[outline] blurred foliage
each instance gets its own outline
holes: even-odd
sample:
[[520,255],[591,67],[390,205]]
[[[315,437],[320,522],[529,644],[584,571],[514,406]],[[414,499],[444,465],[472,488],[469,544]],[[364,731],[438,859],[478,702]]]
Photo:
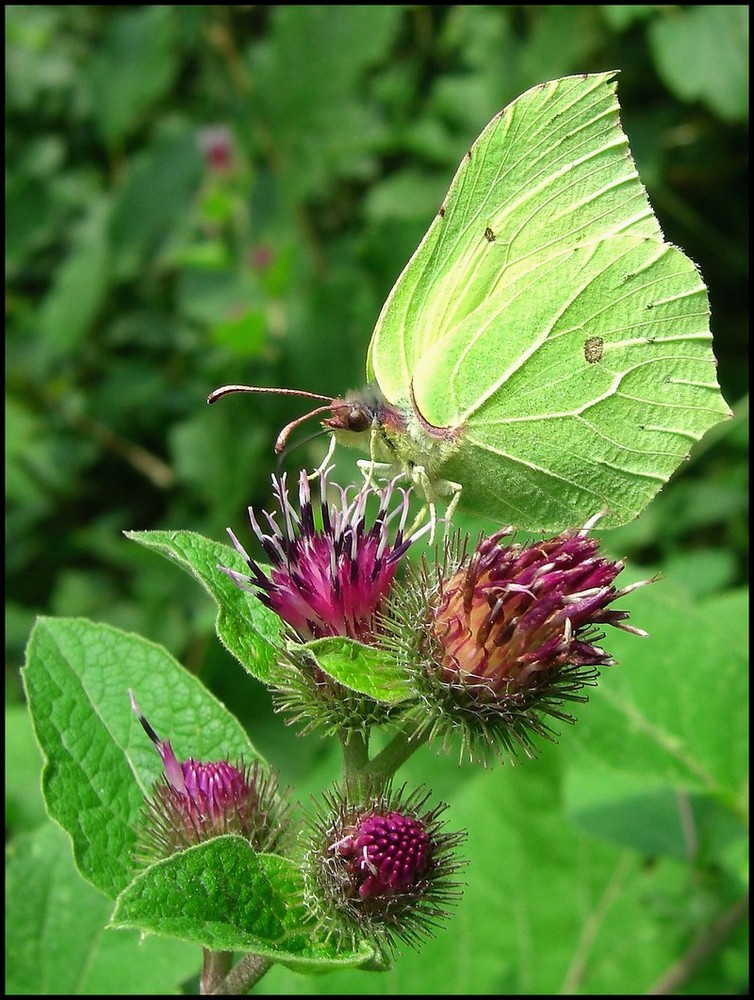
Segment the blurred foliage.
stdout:
[[[370,331],[390,287],[425,231],[466,148],[496,112],[532,84],[572,73],[620,69],[618,94],[632,148],[665,234],[696,261],[709,287],[721,385],[737,417],[705,438],[688,466],[639,520],[605,539],[635,563],[651,565],[701,597],[744,583],[748,562],[746,394],[747,390],[748,6],[172,6],[6,6],[6,328],[7,686],[12,702],[20,699],[17,671],[36,614],[82,615],[139,633],[164,644],[235,710],[288,780],[304,781],[328,752],[318,741],[297,741],[271,713],[264,688],[253,691],[213,635],[214,608],[199,587],[164,561],[122,537],[124,529],[182,528],[224,541],[228,524],[248,543],[244,507],[268,503],[275,436],[307,403],[280,396],[235,397],[207,408],[207,392],[225,382],[294,387],[334,396],[361,383]],[[321,436],[283,458],[290,470],[318,461],[325,450]],[[13,833],[38,823],[37,806],[15,801],[9,815]],[[344,477],[354,474],[353,455],[337,458]]]
[[[12,675],[36,613],[83,614],[140,632],[166,644],[212,682],[226,662],[214,647],[207,598],[178,574],[121,539],[120,530],[179,526],[222,539],[227,524],[243,532],[243,508],[266,503],[276,431],[307,404],[279,397],[236,397],[209,409],[205,395],[218,384],[240,381],[336,394],[360,384],[370,330],[391,284],[423,234],[466,147],[498,108],[538,81],[574,72],[620,67],[619,96],[638,164],[666,233],[697,261],[711,290],[715,341],[724,393],[733,406],[745,392],[747,8],[629,6],[121,7],[45,6],[7,7],[7,351],[8,661]],[[645,516],[623,533],[631,557],[682,565],[691,544],[709,552],[709,577],[720,586],[738,582],[746,564],[744,429],[731,424]],[[292,469],[323,454],[320,440],[289,457]]]

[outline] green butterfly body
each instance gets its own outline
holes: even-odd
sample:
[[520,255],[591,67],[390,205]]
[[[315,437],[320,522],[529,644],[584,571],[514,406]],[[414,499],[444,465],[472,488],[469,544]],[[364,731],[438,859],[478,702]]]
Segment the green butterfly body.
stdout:
[[535,531],[554,531],[582,523],[604,510],[603,527],[621,525],[641,512],[708,428],[729,414],[716,380],[706,289],[693,263],[678,249],[665,242],[621,130],[612,73],[553,80],[525,92],[489,123],[466,155],[429,230],[392,289],[378,319],[367,354],[368,394],[331,401],[330,416],[322,422],[341,439],[355,438],[367,448],[371,458],[407,472],[430,501],[459,492],[460,508],[496,521]]

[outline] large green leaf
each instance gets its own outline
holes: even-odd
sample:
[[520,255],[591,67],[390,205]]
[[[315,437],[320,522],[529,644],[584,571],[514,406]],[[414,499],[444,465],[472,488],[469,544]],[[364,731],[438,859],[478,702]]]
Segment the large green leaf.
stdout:
[[222,760],[243,758],[248,761],[260,758],[239,723],[193,676],[183,669],[164,649],[138,636],[80,619],[39,619],[30,638],[23,678],[37,738],[44,755],[43,789],[49,814],[70,834],[77,866],[86,879],[109,896],[115,896],[130,880],[133,869],[131,854],[135,841],[134,827],[144,796],[161,771],[160,761],[130,707],[128,691],[133,688],[144,712],[161,738],[170,740],[179,759]]
[[177,46],[178,10],[168,5],[147,5],[114,13],[108,24],[103,42],[96,52],[91,71],[91,92],[96,123],[104,142],[111,146],[122,140],[139,122],[151,105],[167,91],[177,70]]
[[134,927],[195,942],[213,950],[233,950],[251,952],[286,964],[302,972],[326,971],[360,965],[372,958],[372,950],[366,945],[357,951],[339,951],[317,937],[317,930],[303,905],[304,887],[299,866],[283,857],[255,853],[242,837],[223,836],[189,849],[152,866],[139,876],[120,896],[112,920],[113,926]]
[[225,646],[253,676],[264,682],[268,679],[277,657],[276,649],[281,637],[282,627],[281,620],[250,593],[241,589],[218,567],[223,566],[248,574],[249,568],[236,550],[189,531],[159,531],[139,532],[126,532],[127,537],[171,559],[200,581],[218,605],[217,634]]
[[268,37],[251,49],[256,98],[254,108],[263,121],[265,134],[274,145],[287,192],[299,199],[325,190],[336,173],[364,177],[373,173],[375,151],[384,134],[384,124],[372,106],[355,99],[365,78],[400,27],[401,7],[388,5],[352,6],[302,5],[294,8],[283,5],[271,8]]
[[716,798],[739,816],[746,812],[748,777],[748,686],[747,593],[734,591],[699,602],[681,587],[666,579],[621,601],[621,607],[636,608],[631,619],[650,633],[643,641],[622,633],[611,634],[604,643],[619,664],[605,673],[588,706],[579,712],[579,724],[563,738],[582,749],[587,760],[645,782],[645,788],[677,787]]
[[8,851],[6,894],[8,918],[6,933],[6,995],[84,995],[169,994],[177,992],[182,981],[198,971],[201,959],[199,949],[180,942],[155,938],[145,941],[139,932],[105,929],[113,905],[84,881],[76,870],[65,833],[49,822],[32,834],[17,839]]
[[749,88],[749,5],[691,5],[687,7],[661,8],[663,16],[653,19],[649,29],[649,39],[657,70],[670,90],[686,101],[702,100],[715,114],[730,122],[745,122],[748,116]]

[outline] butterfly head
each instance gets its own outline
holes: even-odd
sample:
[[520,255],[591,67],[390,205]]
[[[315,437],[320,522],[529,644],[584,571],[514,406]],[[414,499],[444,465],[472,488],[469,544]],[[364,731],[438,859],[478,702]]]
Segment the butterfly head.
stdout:
[[275,443],[275,452],[280,453],[285,448],[291,433],[301,424],[313,417],[323,415],[321,422],[324,429],[332,433],[338,443],[357,448],[368,453],[372,460],[409,471],[415,466],[424,467],[433,478],[446,460],[459,446],[462,429],[432,426],[420,413],[411,386],[408,401],[396,405],[387,400],[378,386],[372,382],[362,390],[350,392],[342,397],[330,397],[299,390],[238,385],[227,385],[214,390],[207,399],[210,404],[227,395],[242,392],[285,394],[320,400],[323,404],[290,422],[280,431]]
[[[322,427],[334,434],[338,442],[370,450],[370,439],[375,431],[384,439],[386,452],[390,452],[388,442],[391,437],[406,433],[406,422],[400,410],[388,403],[376,385],[367,386],[364,390],[351,392],[342,397],[330,397],[299,390],[241,385],[226,385],[215,390],[208,396],[208,402],[213,403],[224,396],[236,393],[268,393],[294,395],[323,401],[324,405],[318,407],[288,423],[280,432],[275,442],[275,450],[278,454],[285,448],[291,432],[308,419],[321,414],[328,414],[322,420]],[[386,454],[385,459],[393,457]]]

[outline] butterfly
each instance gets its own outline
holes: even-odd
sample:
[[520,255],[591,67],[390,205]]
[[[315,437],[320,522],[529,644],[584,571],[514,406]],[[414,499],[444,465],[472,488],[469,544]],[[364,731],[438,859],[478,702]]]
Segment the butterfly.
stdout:
[[[337,398],[277,389],[322,400],[325,404],[285,427],[277,442],[278,451],[301,420],[325,413],[322,424],[338,441],[360,444],[368,453],[370,470],[380,463],[405,474],[432,507],[439,500],[494,521],[533,531],[563,530],[604,511],[601,528],[621,525],[641,513],[708,428],[730,414],[717,383],[706,288],[695,265],[680,249],[666,242],[640,179],[620,123],[614,72],[561,78],[531,88],[494,117],[467,152],[428,231],[394,285],[377,319],[366,357],[367,390]],[[233,384],[214,391],[208,401],[239,391],[271,391]]]

